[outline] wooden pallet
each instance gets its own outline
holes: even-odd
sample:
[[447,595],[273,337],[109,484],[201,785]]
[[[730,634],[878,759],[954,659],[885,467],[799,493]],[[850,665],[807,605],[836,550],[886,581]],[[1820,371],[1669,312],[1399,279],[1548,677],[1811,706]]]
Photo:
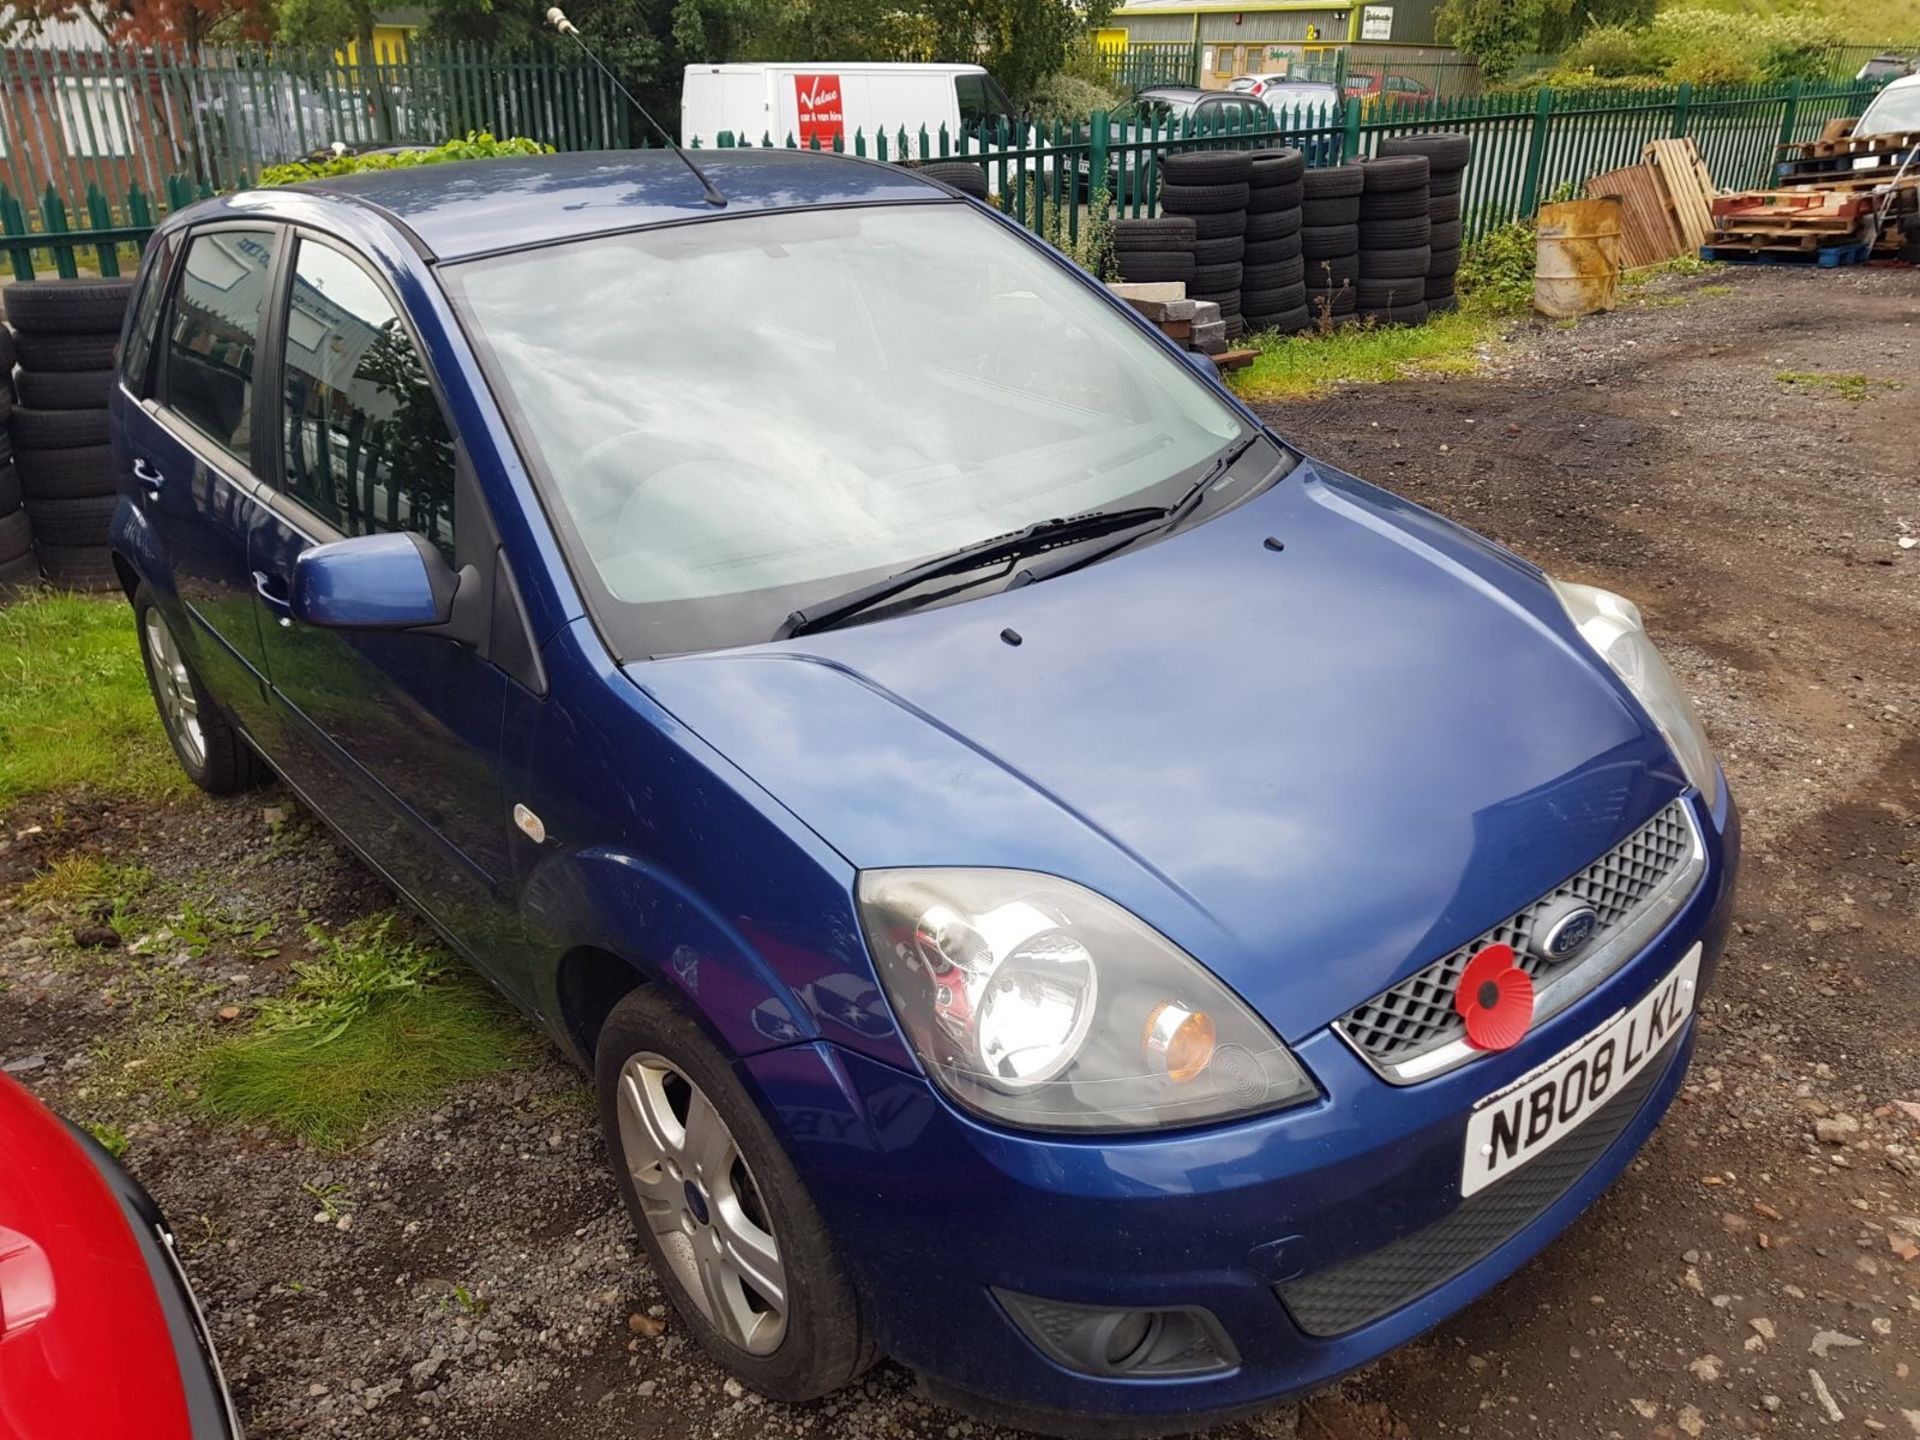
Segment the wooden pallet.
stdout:
[[1863,241],[1846,245],[1809,248],[1748,247],[1737,245],[1714,244],[1703,246],[1699,253],[1703,260],[1740,264],[1806,265],[1827,268],[1864,263],[1869,257],[1872,247]]
[[1785,226],[1841,226],[1852,228],[1862,215],[1871,213],[1876,206],[1870,197],[1815,188],[1795,191],[1746,191],[1717,196],[1710,203],[1711,214],[1718,225],[1725,227],[1731,222],[1752,222]]
[[1644,149],[1643,158],[1655,171],[1666,194],[1679,230],[1691,251],[1708,242],[1713,230],[1710,202],[1715,190],[1711,177],[1692,138],[1651,141]]
[[1694,250],[1681,232],[1658,176],[1651,165],[1639,164],[1596,175],[1585,183],[1586,198],[1617,198],[1621,203],[1622,265],[1629,270],[1657,265]]
[[1785,144],[1778,147],[1779,154],[1786,160],[1824,160],[1874,155],[1890,151],[1900,152],[1920,146],[1920,131],[1880,133],[1862,136],[1851,135]]

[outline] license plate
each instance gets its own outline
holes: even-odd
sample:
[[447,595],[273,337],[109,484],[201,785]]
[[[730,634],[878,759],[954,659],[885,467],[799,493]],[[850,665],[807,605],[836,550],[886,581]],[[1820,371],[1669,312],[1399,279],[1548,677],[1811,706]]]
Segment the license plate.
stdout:
[[1477,1103],[1469,1119],[1460,1185],[1462,1197],[1469,1196],[1525,1166],[1580,1126],[1665,1048],[1694,1007],[1702,947],[1697,944],[1637,1005],[1622,1011],[1551,1060]]

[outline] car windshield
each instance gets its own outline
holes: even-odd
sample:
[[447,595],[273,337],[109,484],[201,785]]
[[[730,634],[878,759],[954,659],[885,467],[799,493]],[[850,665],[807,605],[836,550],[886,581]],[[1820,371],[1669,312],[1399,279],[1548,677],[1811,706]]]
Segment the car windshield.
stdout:
[[1920,131],[1920,85],[1884,90],[1866,110],[1855,127],[1854,133],[1858,135],[1890,134]]
[[761,214],[598,237],[452,266],[443,272],[581,569],[616,617],[607,626],[626,655],[675,653],[766,639],[790,611],[945,551],[1045,520],[1131,505],[1171,503],[1246,427],[1234,410],[1060,263],[964,204],[920,203]]

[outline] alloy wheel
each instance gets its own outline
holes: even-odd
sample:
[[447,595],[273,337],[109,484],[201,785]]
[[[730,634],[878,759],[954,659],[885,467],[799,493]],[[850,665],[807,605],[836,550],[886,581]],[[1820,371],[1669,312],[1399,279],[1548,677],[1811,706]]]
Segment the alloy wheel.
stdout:
[[767,1208],[731,1130],[706,1094],[672,1062],[651,1052],[630,1057],[620,1072],[617,1108],[622,1155],[643,1215],[676,1279],[705,1319],[727,1342],[752,1355],[768,1355],[778,1348],[786,1332],[789,1300],[786,1271]]
[[164,726],[194,767],[206,764],[206,744],[198,713],[198,701],[192,679],[164,618],[156,608],[148,607],[144,615],[143,634],[156,695]]

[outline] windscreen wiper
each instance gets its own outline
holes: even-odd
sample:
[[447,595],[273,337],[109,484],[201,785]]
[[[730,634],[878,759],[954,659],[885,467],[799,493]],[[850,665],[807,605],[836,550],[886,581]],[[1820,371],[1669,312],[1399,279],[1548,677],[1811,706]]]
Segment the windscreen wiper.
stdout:
[[[1234,444],[1215,459],[1204,474],[1190,486],[1180,499],[1160,512],[1161,521],[1122,536],[1110,545],[1038,561],[1015,574],[1006,588],[1013,589],[1094,563],[1141,539],[1173,530],[1194,513],[1214,484],[1223,478],[1260,436],[1255,432]],[[1274,470],[1282,469],[1292,461],[1290,456],[1283,458]]]
[[926,560],[907,569],[790,614],[773,635],[774,641],[832,627],[925,582],[1123,530],[1156,527],[1171,518],[1176,507],[1135,507],[1039,521],[1020,530],[974,543]]

